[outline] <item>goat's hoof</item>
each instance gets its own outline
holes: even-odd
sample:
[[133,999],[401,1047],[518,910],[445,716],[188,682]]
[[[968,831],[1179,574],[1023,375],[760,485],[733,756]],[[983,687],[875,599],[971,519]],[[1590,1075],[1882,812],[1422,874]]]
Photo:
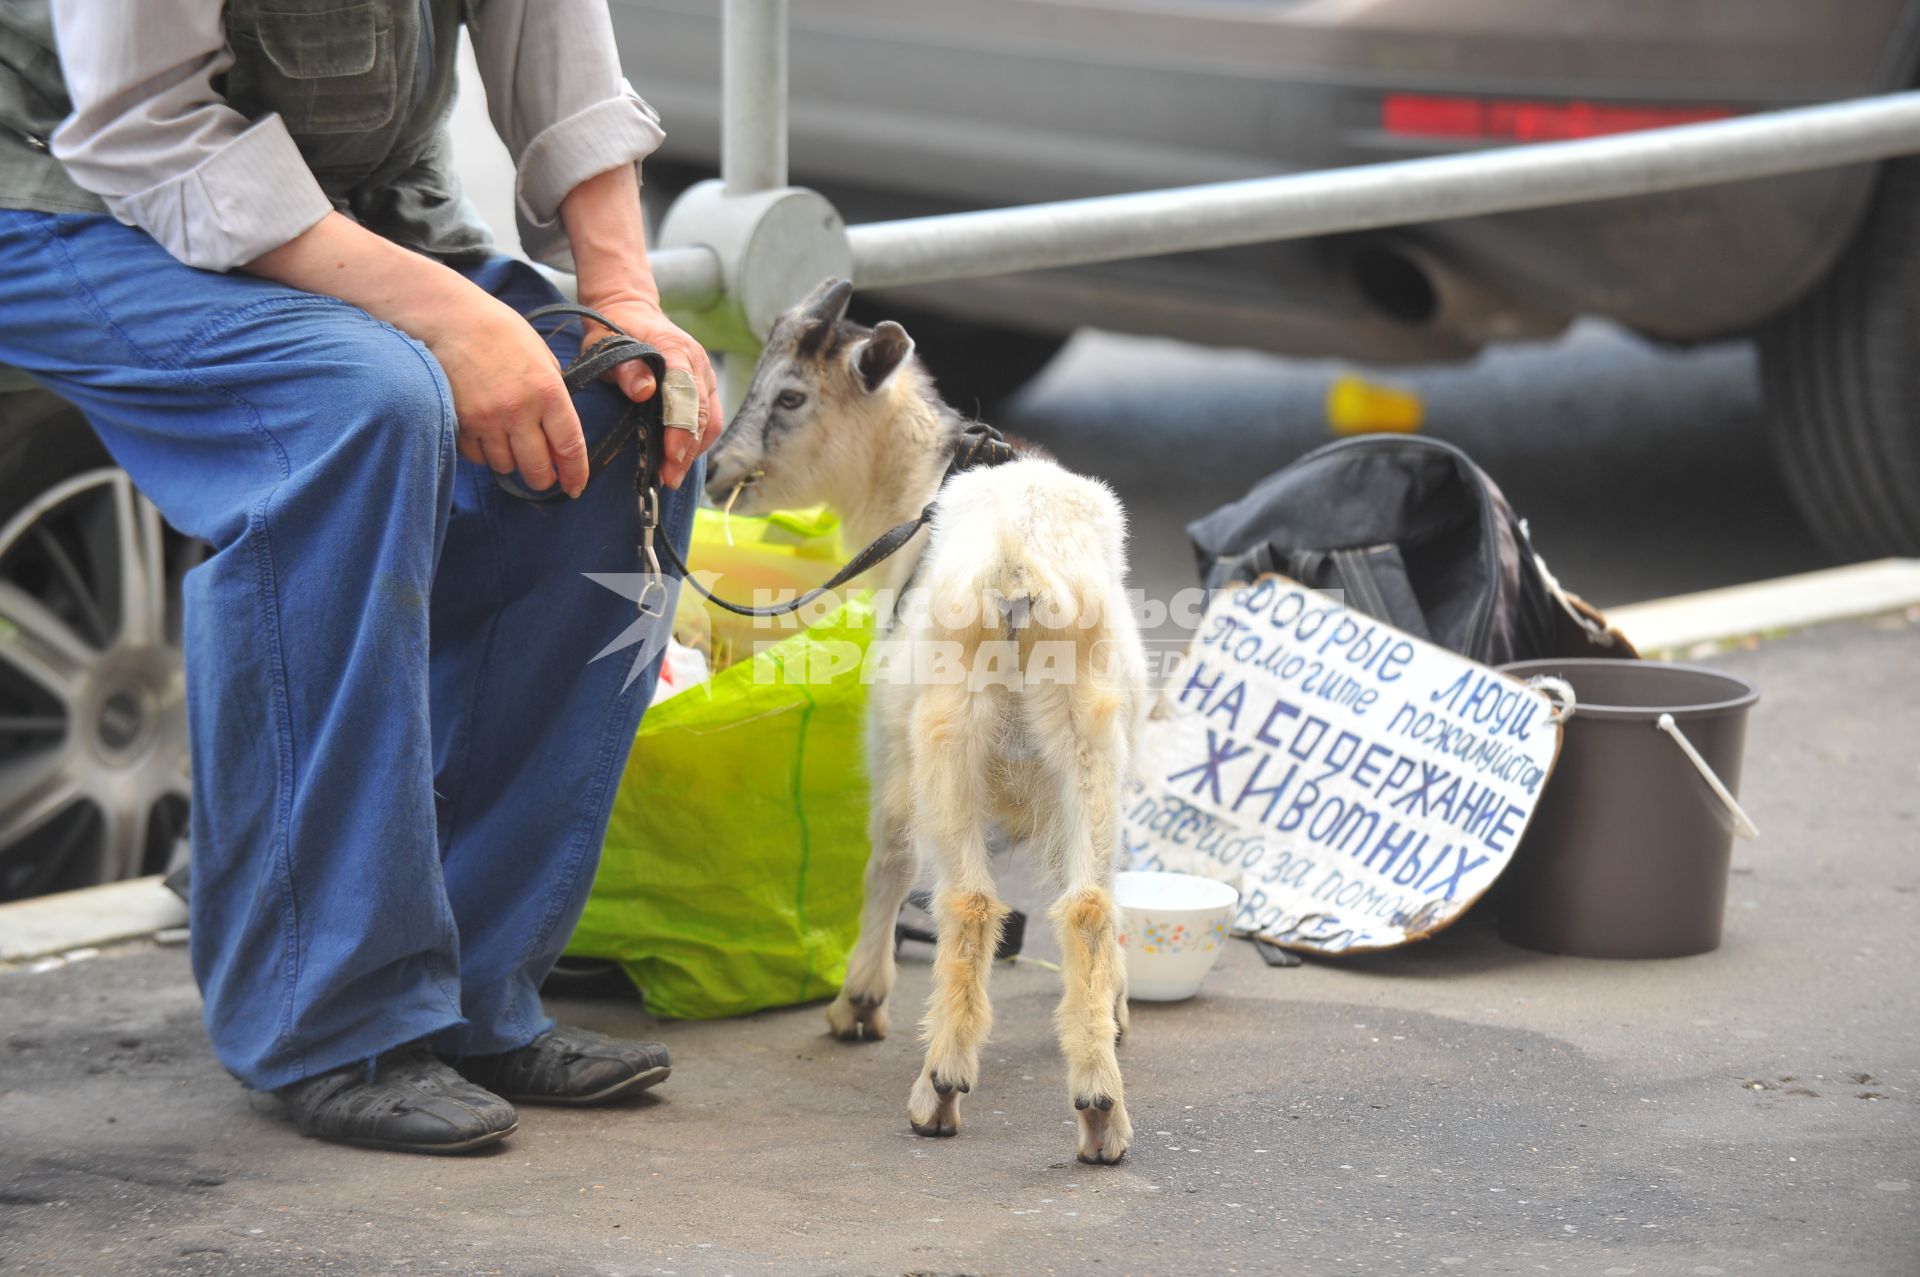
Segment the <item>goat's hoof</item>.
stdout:
[[1075,1098],[1079,1129],[1077,1159],[1086,1164],[1108,1165],[1120,1162],[1130,1144],[1132,1133],[1131,1123],[1123,1103],[1107,1095]]
[[930,1071],[922,1073],[910,1094],[909,1107],[910,1126],[917,1135],[930,1137],[954,1136],[959,1130],[958,1106],[960,1096],[970,1091],[970,1084],[949,1081]]
[[831,1035],[842,1041],[877,1041],[886,1038],[889,1025],[885,996],[851,996],[844,991],[829,1007],[826,1014]]
[[964,1081],[951,1081],[936,1073],[932,1075],[932,1085],[937,1095],[946,1096],[957,1091],[960,1095],[970,1093],[970,1084]]
[[948,1137],[956,1135],[959,1130],[957,1116],[943,1109],[933,1119],[925,1123],[914,1121],[910,1114],[910,1126],[914,1134],[925,1137]]

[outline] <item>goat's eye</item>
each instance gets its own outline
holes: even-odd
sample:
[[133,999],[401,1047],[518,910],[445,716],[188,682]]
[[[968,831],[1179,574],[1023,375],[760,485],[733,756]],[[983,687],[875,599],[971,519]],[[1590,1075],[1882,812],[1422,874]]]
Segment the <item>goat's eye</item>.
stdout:
[[789,389],[783,391],[777,396],[776,403],[778,407],[788,410],[798,409],[806,403],[808,397],[803,391]]

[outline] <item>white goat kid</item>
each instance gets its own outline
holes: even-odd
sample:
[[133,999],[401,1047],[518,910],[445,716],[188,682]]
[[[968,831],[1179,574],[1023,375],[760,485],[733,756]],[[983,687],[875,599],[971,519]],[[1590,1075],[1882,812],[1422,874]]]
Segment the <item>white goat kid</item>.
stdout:
[[[936,393],[903,328],[889,321],[869,330],[844,319],[851,286],[830,279],[778,322],[725,436],[709,459],[708,495],[754,512],[826,502],[840,512],[851,544],[865,544],[938,499],[935,520],[883,568],[885,589],[914,583],[887,636],[913,651],[915,678],[871,686],[868,743],[873,802],[861,932],[844,988],[827,1014],[832,1034],[847,1041],[887,1035],[896,917],[924,859],[937,866],[935,984],[923,1025],[928,1053],[907,1105],[911,1126],[923,1136],[956,1134],[960,1099],[979,1081],[979,1056],[992,1024],[986,982],[1006,914],[991,877],[987,838],[992,825],[1042,853],[1061,896],[1051,910],[1063,951],[1065,992],[1055,1019],[1079,1126],[1078,1157],[1093,1164],[1118,1162],[1132,1138],[1115,1047],[1128,1018],[1112,888],[1124,777],[1144,696],[1145,658],[1125,593],[1125,514],[1109,488],[1037,455],[943,479],[964,421]],[[961,677],[936,677],[935,645]]]

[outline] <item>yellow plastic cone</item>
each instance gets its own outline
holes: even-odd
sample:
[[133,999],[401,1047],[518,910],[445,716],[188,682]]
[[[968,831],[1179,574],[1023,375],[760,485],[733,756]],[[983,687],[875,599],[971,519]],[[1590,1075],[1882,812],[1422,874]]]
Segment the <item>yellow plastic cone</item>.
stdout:
[[1417,433],[1423,424],[1424,408],[1420,397],[1412,391],[1371,382],[1350,374],[1343,374],[1334,380],[1327,394],[1326,413],[1329,426],[1334,434],[1342,437],[1377,432]]

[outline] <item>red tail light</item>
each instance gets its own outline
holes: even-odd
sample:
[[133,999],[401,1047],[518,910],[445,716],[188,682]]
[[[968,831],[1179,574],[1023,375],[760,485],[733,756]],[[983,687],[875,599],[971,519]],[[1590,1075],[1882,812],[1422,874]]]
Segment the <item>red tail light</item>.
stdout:
[[1721,107],[1643,107],[1575,101],[1556,102],[1397,93],[1384,96],[1381,113],[1382,128],[1390,134],[1422,137],[1525,141],[1546,141],[1582,138],[1728,118],[1735,112]]

